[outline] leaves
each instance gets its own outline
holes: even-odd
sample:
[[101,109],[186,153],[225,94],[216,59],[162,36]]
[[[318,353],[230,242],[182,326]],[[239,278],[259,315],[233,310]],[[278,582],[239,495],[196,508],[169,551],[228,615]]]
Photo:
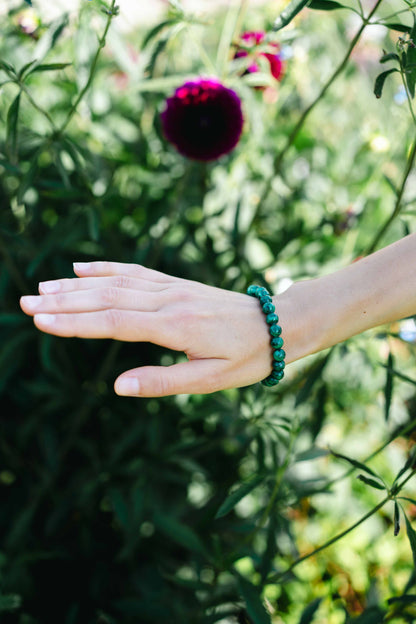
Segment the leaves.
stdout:
[[239,502],[246,496],[263,482],[266,476],[265,474],[260,474],[254,476],[250,479],[243,483],[236,489],[231,492],[221,505],[216,513],[215,518],[218,519],[226,515],[231,511],[232,511],[237,504]]
[[17,164],[18,138],[18,122],[21,94],[20,90],[18,94],[14,99],[9,108],[7,116],[7,127],[6,146],[9,157],[12,164]]
[[308,8],[318,10],[330,11],[338,9],[348,9],[350,8],[334,0],[312,0],[308,6]]
[[386,489],[384,485],[375,480],[360,474],[360,475],[357,476],[357,479],[374,488],[380,490],[384,490]]
[[395,68],[393,68],[386,71],[385,71],[378,75],[375,81],[374,88],[374,93],[377,98],[381,98],[385,82],[387,77],[391,74],[395,72],[398,72],[399,70]]
[[413,564],[416,569],[416,533],[411,524],[406,514],[403,509],[402,509],[405,520],[407,532],[407,535],[410,543],[413,559]]
[[350,463],[354,467],[364,471],[374,477],[378,478],[378,475],[370,468],[364,464],[354,459],[336,452],[331,449],[330,452],[333,456],[337,458],[342,459]]
[[322,597],[318,597],[306,606],[301,615],[299,622],[299,624],[311,624],[318,609],[322,601]]
[[266,610],[260,596],[258,588],[242,576],[238,574],[238,585],[245,602],[248,614],[254,624],[271,624],[271,619],[269,614]]
[[400,531],[400,510],[399,505],[395,499],[394,502],[394,536],[398,535]]
[[388,355],[386,367],[387,370],[386,381],[384,392],[385,400],[385,421],[387,422],[389,418],[391,403],[393,392],[393,388],[394,378],[393,374],[394,362],[394,357],[391,350]]

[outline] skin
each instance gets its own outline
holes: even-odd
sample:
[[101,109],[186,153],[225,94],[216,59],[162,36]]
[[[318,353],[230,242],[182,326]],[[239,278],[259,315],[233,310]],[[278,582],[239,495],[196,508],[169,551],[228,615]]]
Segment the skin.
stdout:
[[[104,338],[136,342],[150,342],[186,354],[188,360],[167,367],[155,366],[141,366],[120,375],[115,382],[115,393],[125,396],[157,397],[183,393],[204,394],[228,388],[246,386],[264,379],[270,373],[272,355],[268,330],[257,298],[174,277],[137,265],[112,262],[74,263],[76,278],[47,281],[39,284],[39,295],[21,297],[22,311],[34,318],[34,323],[41,331],[63,337]],[[329,275],[296,283],[274,300],[283,330],[286,364],[331,346],[367,329],[416,314],[416,234],[412,234],[378,252]]]

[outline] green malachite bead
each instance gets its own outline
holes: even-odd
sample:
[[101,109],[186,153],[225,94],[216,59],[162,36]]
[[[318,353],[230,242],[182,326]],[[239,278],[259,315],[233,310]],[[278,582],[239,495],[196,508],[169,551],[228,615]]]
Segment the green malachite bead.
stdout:
[[280,371],[282,371],[285,367],[285,362],[283,361],[277,361],[275,360],[272,365],[273,366],[273,370]]
[[263,296],[259,298],[260,303],[262,307],[265,305],[272,304],[272,298],[269,296]]
[[284,372],[282,371],[273,371],[272,375],[271,373],[272,378],[278,380],[276,381],[280,381],[284,376]]
[[279,319],[279,318],[276,313],[271,313],[266,316],[266,323],[270,325],[273,325],[277,323]]
[[256,285],[250,285],[247,289],[247,294],[253,296],[257,296],[257,293],[260,287]]
[[278,337],[273,337],[271,341],[271,346],[276,349],[281,349],[284,343],[283,338],[282,340],[281,336],[276,336]]
[[281,335],[282,329],[279,325],[275,324],[270,326],[269,330],[272,337],[277,337]]
[[284,359],[286,354],[284,350],[282,349],[278,349],[274,351],[273,356],[274,360],[279,361],[285,360]]
[[263,311],[266,315],[275,312],[275,306],[270,302],[266,302],[262,307]]
[[282,327],[281,329],[280,325],[273,325],[273,333],[269,330],[272,337],[270,344],[273,346],[271,347],[275,347],[279,349],[278,344],[274,339],[279,337],[282,332]]

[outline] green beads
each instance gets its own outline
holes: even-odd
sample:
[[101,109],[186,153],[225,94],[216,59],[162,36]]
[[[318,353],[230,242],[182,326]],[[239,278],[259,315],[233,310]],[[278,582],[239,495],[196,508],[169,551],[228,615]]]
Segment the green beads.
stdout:
[[263,311],[266,316],[266,320],[271,338],[270,344],[273,350],[272,371],[269,376],[262,381],[262,384],[268,387],[276,386],[283,377],[285,365],[284,359],[286,354],[282,347],[285,341],[281,338],[282,328],[278,324],[279,318],[275,311],[275,307],[272,301],[272,297],[266,288],[255,285],[250,285],[247,290],[247,294],[258,298]]

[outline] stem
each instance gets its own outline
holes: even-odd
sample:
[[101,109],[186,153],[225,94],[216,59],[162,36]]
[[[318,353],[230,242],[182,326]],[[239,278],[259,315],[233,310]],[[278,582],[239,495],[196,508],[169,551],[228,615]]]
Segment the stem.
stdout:
[[338,77],[342,73],[346,66],[353,50],[372,17],[383,0],[377,0],[377,1],[367,18],[363,18],[363,23],[353,38],[347,51],[342,60],[338,66],[321,89],[319,93],[315,98],[303,112],[287,139],[286,144],[274,160],[274,173],[268,181],[258,204],[258,209],[253,218],[253,223],[272,187],[274,177],[280,169],[283,160],[309,115]]
[[19,86],[20,88],[25,94],[32,106],[46,118],[50,124],[54,132],[57,130],[52,118],[51,117],[48,112],[41,108],[35,101],[32,97],[27,87],[23,82],[19,82]]
[[91,66],[89,76],[87,82],[84,87],[80,92],[66,118],[59,130],[59,134],[63,133],[76,111],[79,104],[91,86],[92,82],[94,78],[98,60],[102,49],[105,47],[107,34],[112,20],[115,14],[116,0],[112,0],[111,6],[108,11],[108,15],[103,34],[99,40],[99,45]]
[[371,243],[362,255],[371,254],[376,248],[379,242],[400,212],[402,207],[402,200],[407,180],[415,162],[416,152],[416,136],[411,147],[407,162],[406,168],[401,185],[397,194],[395,205],[392,213],[378,232]]
[[392,498],[388,495],[376,506],[351,526],[342,532],[338,534],[314,550],[296,559],[287,570],[273,575],[268,578],[265,584],[271,584],[277,582],[293,570],[298,565],[302,562],[322,551],[344,537],[373,515],[380,509]]
[[322,88],[320,92],[304,111],[290,134],[284,147],[281,152],[277,156],[274,163],[275,172],[278,171],[285,155],[288,150],[292,145],[310,113],[324,96],[333,83],[345,68],[349,60],[350,55],[358,42],[364,30],[367,26],[382,1],[383,0],[377,0],[377,1],[367,18],[364,19],[361,26],[353,38],[345,55],[341,62]]

